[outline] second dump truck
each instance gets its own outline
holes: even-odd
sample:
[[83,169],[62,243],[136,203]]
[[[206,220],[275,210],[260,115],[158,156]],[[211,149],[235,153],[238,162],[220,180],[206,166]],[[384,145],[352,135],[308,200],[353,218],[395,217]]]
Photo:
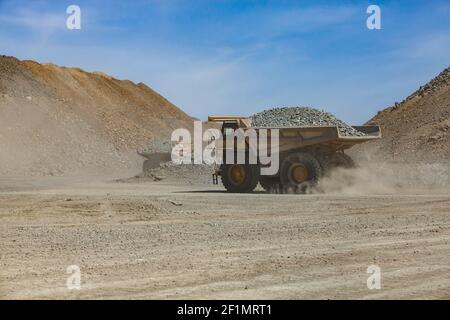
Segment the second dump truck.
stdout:
[[[338,126],[279,127],[255,127],[251,125],[251,118],[247,117],[219,116],[209,116],[208,121],[221,123],[222,141],[221,146],[222,150],[215,150],[223,153],[223,163],[216,167],[212,180],[217,184],[219,175],[227,192],[242,193],[252,192],[259,183],[265,190],[278,192],[289,191],[300,193],[304,192],[330,170],[337,167],[351,168],[355,166],[354,162],[344,151],[358,144],[381,138],[380,127],[375,125],[363,126],[354,126],[352,127],[365,135],[359,136],[345,136],[340,133]],[[253,129],[259,137],[260,129],[265,129],[269,134],[274,129],[278,129],[279,143],[278,160],[279,168],[274,175],[261,175],[261,169],[263,165],[258,157],[255,164],[248,161],[251,150],[247,140],[245,145],[246,162],[242,164],[236,163],[236,158],[227,164],[225,153],[228,147],[237,151],[238,146],[233,142],[231,146],[226,146],[226,136],[233,133],[239,129],[245,130]]]

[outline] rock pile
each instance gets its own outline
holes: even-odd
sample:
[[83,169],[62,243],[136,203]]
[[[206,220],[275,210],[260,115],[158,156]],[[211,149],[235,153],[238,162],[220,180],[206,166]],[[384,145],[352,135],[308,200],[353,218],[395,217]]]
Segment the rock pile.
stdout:
[[[432,93],[436,92],[442,88],[446,87],[450,82],[450,67],[448,67],[437,76],[429,82],[426,84],[422,86],[412,94],[400,103],[403,103],[412,99],[416,97],[423,97]],[[398,103],[394,106],[398,106],[399,104]]]
[[361,154],[369,154],[372,159],[408,161],[406,162],[425,161],[431,163],[442,161],[448,164],[450,157],[450,67],[447,67],[433,79],[416,90],[400,103],[398,103],[379,112],[375,117],[368,121],[369,124],[376,124],[381,126],[384,138],[369,144],[364,144],[351,149]]
[[208,185],[212,184],[212,173],[214,170],[214,166],[203,164],[199,165],[191,164],[175,164],[170,161],[159,164],[157,167],[146,170],[130,179],[126,179],[123,181],[143,180],[173,182],[185,184],[203,184]]
[[149,155],[157,153],[171,153],[172,149],[172,146],[170,142],[163,139],[159,140],[157,140],[153,141],[145,147],[143,148],[138,148],[138,154],[145,155]]
[[321,126],[338,126],[339,132],[345,136],[364,136],[365,134],[353,128],[329,113],[308,107],[284,107],[280,108],[275,108],[263,111],[252,116],[252,125],[256,127],[286,127]]

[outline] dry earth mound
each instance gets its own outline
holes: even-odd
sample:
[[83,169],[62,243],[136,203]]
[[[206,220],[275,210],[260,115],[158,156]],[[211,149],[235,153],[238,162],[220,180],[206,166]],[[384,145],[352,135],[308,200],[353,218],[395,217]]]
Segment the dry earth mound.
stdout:
[[369,155],[375,158],[382,158],[388,160],[427,161],[448,161],[450,157],[450,68],[446,68],[442,73],[401,102],[378,113],[369,123],[379,124],[382,129],[383,138],[379,141],[359,146],[354,150]]
[[0,154],[0,174],[21,175],[51,175],[74,174],[85,172],[117,171],[121,169],[131,169],[141,167],[142,159],[136,154],[135,150],[152,142],[170,138],[173,128],[192,126],[191,118],[163,97],[142,83],[136,84],[127,80],[119,80],[101,73],[91,73],[75,68],[68,68],[28,61],[20,61],[12,57],[0,56],[0,143],[2,150]]

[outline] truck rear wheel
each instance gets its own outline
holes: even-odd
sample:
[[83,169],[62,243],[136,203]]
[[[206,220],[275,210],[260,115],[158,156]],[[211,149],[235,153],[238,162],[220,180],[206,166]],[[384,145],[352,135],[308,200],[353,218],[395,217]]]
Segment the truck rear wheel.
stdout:
[[228,192],[239,193],[245,193],[252,192],[258,184],[260,173],[260,169],[258,165],[228,164],[222,165],[221,175],[221,179],[224,186]]
[[318,160],[311,154],[304,152],[299,152],[290,155],[285,159],[283,160],[280,171],[281,182],[284,190],[288,192],[293,191],[293,192],[304,193],[310,187],[315,185],[322,174],[322,169]]
[[330,170],[334,169],[335,168],[344,168],[349,169],[357,167],[353,159],[349,156],[348,155],[341,152],[337,152],[330,158],[328,163],[327,165]]

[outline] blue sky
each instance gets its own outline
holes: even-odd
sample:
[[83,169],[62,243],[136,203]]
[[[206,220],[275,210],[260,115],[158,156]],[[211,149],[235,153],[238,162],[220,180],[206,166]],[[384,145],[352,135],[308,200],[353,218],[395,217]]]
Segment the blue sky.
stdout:
[[[326,1],[186,0],[82,1],[0,0],[0,54],[69,66],[80,67],[88,71],[101,71],[119,78],[146,83],[191,115],[204,119],[211,114],[250,114],[269,107],[278,106],[306,105],[324,109],[351,123],[357,124],[365,122],[380,110],[402,99],[450,65],[450,0]],[[71,3],[81,6],[82,30],[67,30],[65,22],[67,18],[66,9]],[[382,30],[370,30],[366,28],[367,8],[371,3],[381,6]]]

